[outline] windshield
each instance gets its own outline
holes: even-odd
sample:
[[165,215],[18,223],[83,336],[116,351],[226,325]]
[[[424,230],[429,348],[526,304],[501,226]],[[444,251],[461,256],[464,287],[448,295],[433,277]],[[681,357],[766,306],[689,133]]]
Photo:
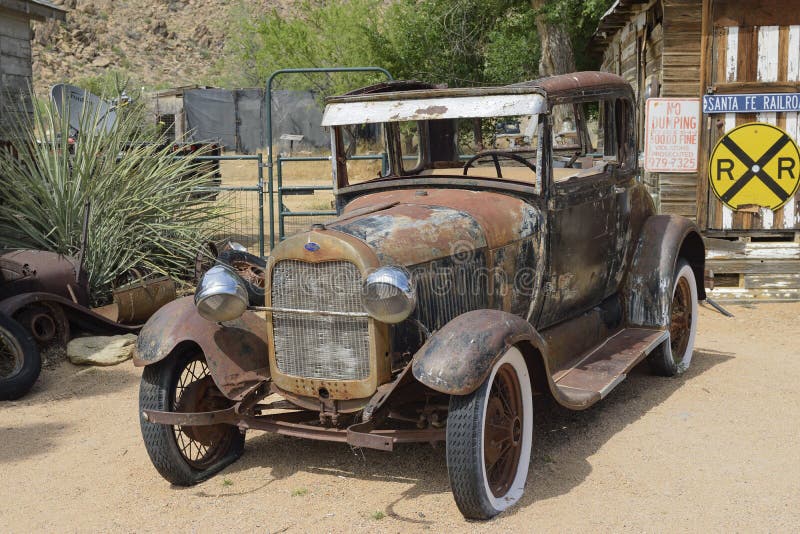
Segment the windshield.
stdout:
[[[413,176],[440,175],[512,179],[534,184],[536,177],[534,169],[539,141],[538,122],[545,102],[540,94],[523,94],[470,96],[333,103],[326,108],[323,125],[333,126],[335,151],[338,163],[338,183],[340,187],[389,176]],[[492,150],[492,155],[475,159],[475,155]]]

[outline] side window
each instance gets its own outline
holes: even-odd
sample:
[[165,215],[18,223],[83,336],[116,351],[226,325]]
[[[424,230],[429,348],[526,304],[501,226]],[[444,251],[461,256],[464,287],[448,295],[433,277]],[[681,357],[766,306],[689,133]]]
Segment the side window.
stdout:
[[619,161],[622,169],[630,169],[635,168],[635,162],[637,155],[636,149],[635,128],[633,120],[633,116],[634,110],[630,101],[623,99],[619,99],[615,101],[616,126],[618,138],[617,142],[619,154]]
[[553,162],[553,179],[556,184],[564,183],[573,179],[595,175],[604,172],[607,165],[618,163],[619,149],[615,119],[617,114],[613,101],[599,100],[593,101],[554,105],[551,113],[553,128],[552,158]]

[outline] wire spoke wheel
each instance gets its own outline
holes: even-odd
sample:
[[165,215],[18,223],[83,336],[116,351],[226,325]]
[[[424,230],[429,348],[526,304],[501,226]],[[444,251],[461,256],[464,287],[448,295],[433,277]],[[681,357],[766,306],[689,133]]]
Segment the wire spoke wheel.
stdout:
[[144,443],[151,461],[160,474],[171,483],[183,486],[190,486],[208,478],[240,457],[244,447],[244,432],[234,425],[224,424],[196,426],[166,425],[149,422],[142,414],[148,410],[184,413],[209,412],[229,408],[234,402],[225,397],[215,384],[202,352],[189,350],[173,353],[159,361],[146,367],[142,375],[139,398],[140,422]]
[[697,327],[698,306],[697,299],[697,285],[693,270],[685,259],[681,259],[677,262],[673,276],[672,297],[670,303],[667,328],[670,338],[654,350],[648,357],[651,367],[655,373],[663,376],[673,376],[686,370],[691,362]]
[[[230,405],[218,390],[214,384],[206,363],[202,358],[197,357],[187,362],[179,372],[173,394],[173,404],[175,412],[202,412],[223,409]],[[221,424],[210,426],[173,426],[173,433],[180,452],[190,466],[196,469],[204,469],[213,464],[227,448],[226,438],[230,435],[228,425]]]
[[678,280],[671,306],[670,323],[670,347],[676,364],[680,365],[682,361],[688,345],[691,332],[691,326],[693,321],[692,306],[692,297],[691,290],[687,278],[683,277]]
[[512,367],[506,363],[498,370],[490,392],[484,431],[484,460],[489,486],[495,498],[506,494],[514,479],[521,452],[522,422],[522,400],[520,394],[519,381]]

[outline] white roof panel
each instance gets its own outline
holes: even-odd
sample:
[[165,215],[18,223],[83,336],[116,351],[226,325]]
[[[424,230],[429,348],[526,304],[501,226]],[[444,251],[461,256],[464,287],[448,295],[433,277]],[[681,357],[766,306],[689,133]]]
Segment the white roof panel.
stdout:
[[403,99],[380,101],[365,101],[333,103],[326,106],[321,126],[336,126],[340,125],[446,119],[495,117],[525,115],[532,115],[545,112],[545,99],[539,94],[516,94],[490,95]]

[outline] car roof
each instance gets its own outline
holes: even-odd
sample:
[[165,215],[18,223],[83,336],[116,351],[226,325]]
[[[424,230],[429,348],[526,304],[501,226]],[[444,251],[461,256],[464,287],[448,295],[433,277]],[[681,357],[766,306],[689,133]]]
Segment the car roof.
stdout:
[[460,97],[519,94],[540,94],[549,100],[554,101],[581,96],[599,95],[607,93],[621,93],[632,98],[632,90],[630,84],[621,77],[612,73],[593,71],[583,71],[501,86],[458,88],[443,88],[417,81],[392,81],[365,87],[340,96],[329,97],[326,103],[368,102],[394,100],[407,100],[425,98]]

